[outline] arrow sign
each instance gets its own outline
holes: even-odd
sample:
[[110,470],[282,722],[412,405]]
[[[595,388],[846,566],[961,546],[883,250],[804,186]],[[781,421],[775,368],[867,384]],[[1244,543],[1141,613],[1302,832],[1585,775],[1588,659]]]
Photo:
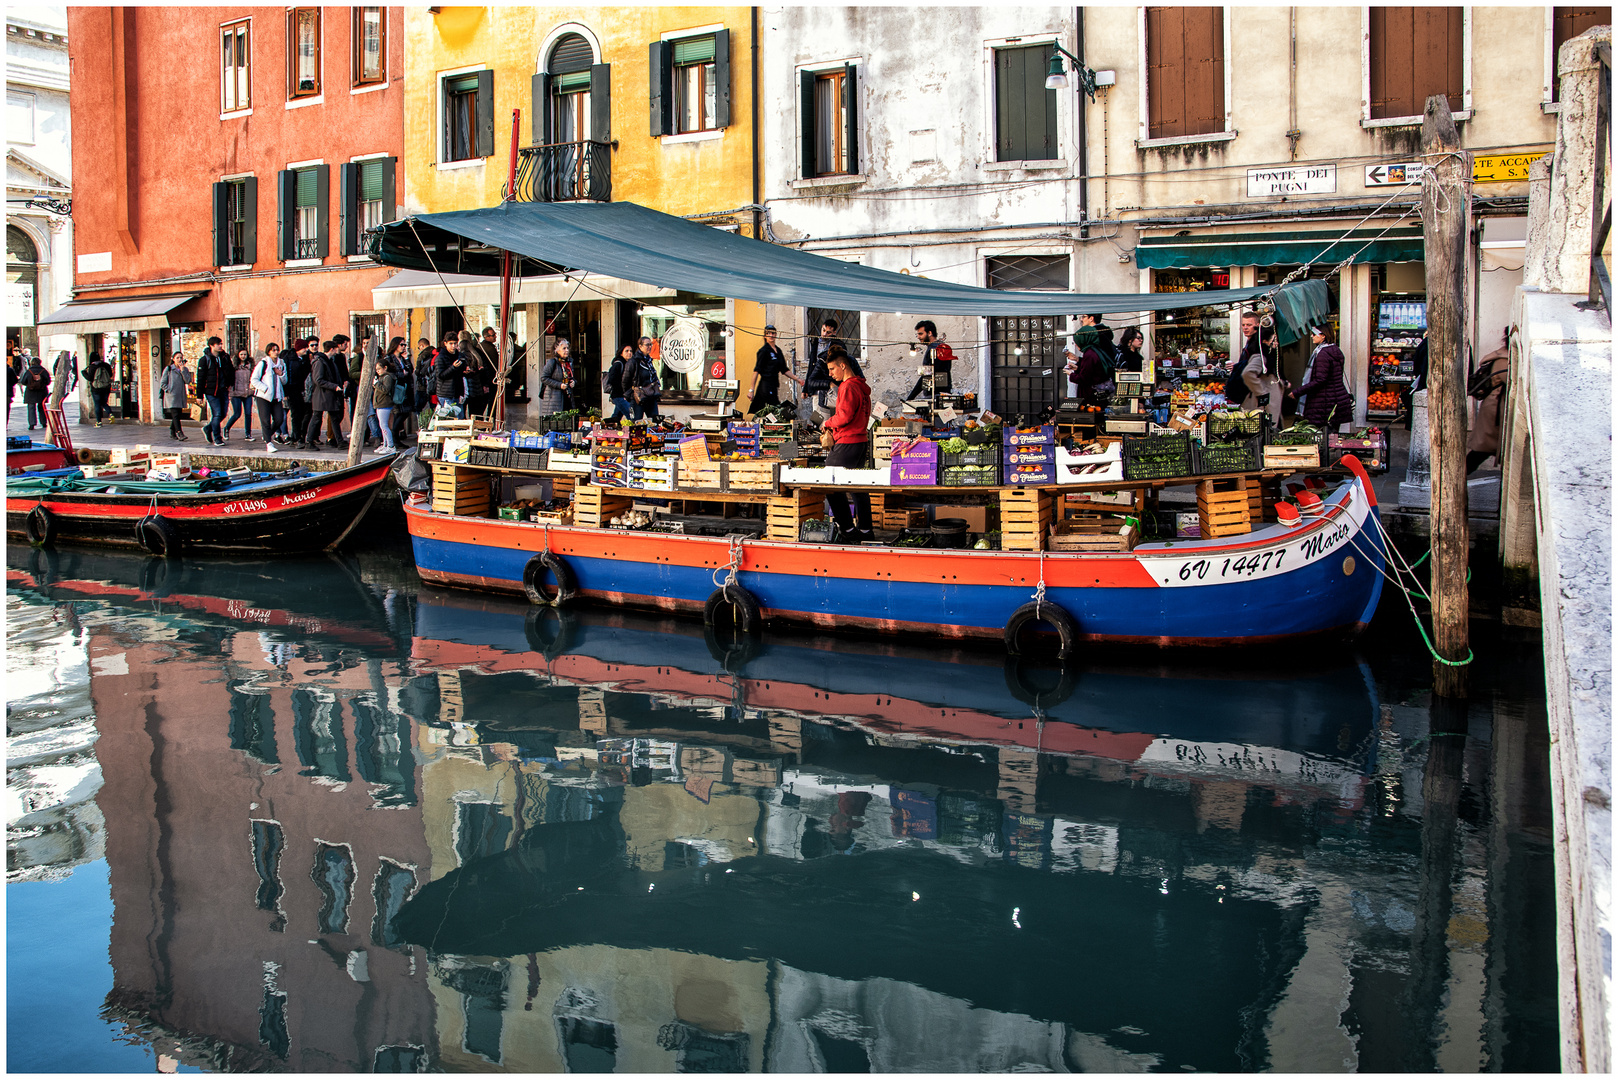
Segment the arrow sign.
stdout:
[[1404,185],[1419,182],[1426,170],[1426,166],[1418,161],[1370,166],[1365,167],[1365,183],[1366,187],[1379,186]]

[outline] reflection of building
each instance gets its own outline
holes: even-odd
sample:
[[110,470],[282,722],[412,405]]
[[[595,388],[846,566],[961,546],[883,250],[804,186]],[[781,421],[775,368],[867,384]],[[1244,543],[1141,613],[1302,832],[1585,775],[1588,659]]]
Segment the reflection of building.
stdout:
[[159,1050],[213,1067],[345,1071],[415,1071],[433,1055],[433,1005],[423,952],[397,941],[387,923],[421,881],[426,864],[412,723],[377,673],[335,658],[337,652],[243,631],[227,636],[220,656],[180,640],[152,641],[137,617],[130,628],[92,637],[96,710],[102,735],[95,748],[106,781],[99,802],[108,820],[107,854],[116,916],[110,946],[116,984],[107,1002],[114,1015],[151,1037]]
[[25,9],[8,6],[6,18],[7,268],[7,338],[17,340],[37,355],[51,355],[53,350],[74,347],[73,339],[48,334],[42,340],[34,324],[68,300],[72,284],[73,233],[68,211],[72,197],[69,128],[69,76],[66,20],[61,6],[40,5]]

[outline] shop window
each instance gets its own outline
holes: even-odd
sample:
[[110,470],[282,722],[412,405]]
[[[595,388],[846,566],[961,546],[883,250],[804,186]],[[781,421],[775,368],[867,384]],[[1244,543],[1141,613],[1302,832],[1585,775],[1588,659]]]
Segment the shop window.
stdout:
[[340,166],[340,253],[345,256],[363,254],[366,246],[365,232],[393,219],[395,215],[395,182],[396,158],[386,157],[346,163]]
[[744,1073],[749,1071],[750,1036],[746,1032],[715,1033],[681,1020],[675,1020],[659,1029],[657,1039],[659,1047],[676,1052],[676,1071],[683,1073]]
[[994,49],[995,59],[996,161],[1049,160],[1058,158],[1057,115],[1057,93],[1045,88],[1051,50],[1050,44]]
[[441,160],[446,163],[490,157],[493,152],[493,71],[484,70],[444,77],[441,81],[443,147]]
[[805,72],[800,74],[802,168],[804,177],[852,174],[858,172],[857,135],[857,70],[855,64],[827,71]]
[[[410,721],[407,716],[355,701],[353,707],[356,719],[356,769],[365,781],[378,787],[373,792],[374,804],[380,807],[410,806],[415,804],[415,760],[411,748]],[[380,350],[387,346],[385,315],[355,317],[354,340],[363,340],[361,330],[370,327],[378,336]]]
[[285,1060],[289,1054],[290,1044],[286,1014],[289,995],[266,984],[264,988],[260,1011],[259,1041],[274,1055]]
[[7,94],[6,133],[8,142],[29,145],[36,141],[36,111],[37,99],[35,94],[8,90]]
[[[351,314],[350,336],[357,349],[368,333],[377,339],[378,352],[385,351],[388,342],[387,331],[387,317],[385,313]],[[350,705],[356,719],[356,763],[361,767],[363,776],[363,764],[360,760],[360,749],[365,743],[367,730],[374,731],[375,725],[366,725],[363,719],[365,712],[374,714],[378,711],[357,700],[351,700]]]
[[289,25],[288,96],[293,99],[318,96],[321,92],[321,12],[319,8],[294,8],[288,14]]
[[1225,128],[1224,8],[1150,7],[1145,9],[1148,113],[1148,138],[1178,138],[1223,132]]
[[424,1046],[406,1044],[393,1046],[381,1046],[374,1051],[372,1073],[422,1073],[428,1071],[428,1060]]
[[1560,48],[1566,42],[1599,25],[1612,25],[1612,7],[1553,7],[1552,12],[1552,40],[1550,94],[1550,101],[1559,101],[1560,63]]
[[329,165],[319,164],[279,172],[277,176],[279,244],[281,261],[327,257],[329,245]]
[[243,21],[221,27],[221,112],[230,112],[251,108],[250,81],[250,22]]
[[723,129],[730,124],[730,67],[729,30],[720,29],[712,34],[650,43],[651,134],[657,136]]
[[376,84],[386,81],[386,17],[383,7],[360,7],[352,9],[352,81],[355,86]]
[[352,898],[355,875],[352,851],[348,847],[317,843],[314,864],[311,874],[322,900],[317,916],[317,932],[324,934],[342,934],[347,932],[349,906]]
[[506,961],[483,964],[447,958],[434,968],[444,988],[459,993],[464,1019],[462,1048],[498,1065],[502,1058],[503,1015],[506,1007],[509,966]]
[[214,266],[250,266],[259,245],[259,226],[257,208],[259,201],[259,182],[255,176],[242,176],[236,180],[222,180],[214,184]]
[[[233,359],[241,351],[250,351],[250,319],[245,317],[226,319],[224,339],[228,353]],[[242,695],[233,695],[233,707],[235,696],[247,697],[263,702],[263,711],[269,713],[268,699],[262,695]]]
[[1464,8],[1456,6],[1442,7],[1373,7],[1369,7],[1369,119],[1421,118],[1428,96],[1445,95],[1453,112],[1462,111],[1464,99],[1463,55],[1464,43]]

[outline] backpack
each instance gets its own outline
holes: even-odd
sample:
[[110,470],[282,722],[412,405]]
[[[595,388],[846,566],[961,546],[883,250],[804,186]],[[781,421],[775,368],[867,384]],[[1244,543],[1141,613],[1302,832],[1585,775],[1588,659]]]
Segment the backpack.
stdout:
[[402,381],[398,381],[394,388],[392,398],[395,406],[399,406],[405,403],[408,391],[407,384]]
[[1469,381],[1467,387],[1467,394],[1471,397],[1480,401],[1488,398],[1497,388],[1494,383],[1495,371],[1497,360],[1490,360],[1480,365]]
[[104,364],[98,364],[90,380],[91,388],[98,390],[111,388],[111,374],[110,367]]
[[28,389],[41,389],[49,385],[49,377],[42,367],[31,367],[26,370],[25,382]]

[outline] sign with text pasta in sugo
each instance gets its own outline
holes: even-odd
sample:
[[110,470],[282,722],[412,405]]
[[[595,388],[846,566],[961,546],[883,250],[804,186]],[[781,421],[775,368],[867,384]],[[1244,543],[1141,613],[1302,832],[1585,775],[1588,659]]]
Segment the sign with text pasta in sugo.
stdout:
[[678,320],[662,337],[660,343],[660,358],[665,367],[677,373],[689,374],[700,369],[705,359],[707,342],[706,327],[698,320]]

